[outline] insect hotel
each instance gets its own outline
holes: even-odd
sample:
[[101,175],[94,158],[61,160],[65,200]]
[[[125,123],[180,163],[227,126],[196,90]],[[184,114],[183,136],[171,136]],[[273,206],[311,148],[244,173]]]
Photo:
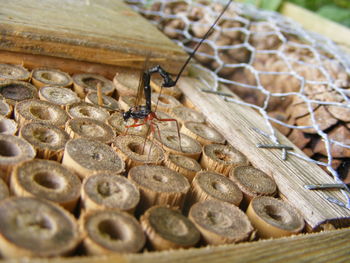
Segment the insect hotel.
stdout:
[[350,259],[350,230],[349,163],[350,117],[349,113],[350,57],[327,38],[309,32],[284,16],[231,2],[155,1],[147,5],[139,1],[107,1],[97,0],[59,1],[13,0],[3,4],[0,19],[1,36],[0,47],[0,253],[2,262],[24,261],[29,262],[166,262],[184,261],[277,262],[281,261],[342,262]]

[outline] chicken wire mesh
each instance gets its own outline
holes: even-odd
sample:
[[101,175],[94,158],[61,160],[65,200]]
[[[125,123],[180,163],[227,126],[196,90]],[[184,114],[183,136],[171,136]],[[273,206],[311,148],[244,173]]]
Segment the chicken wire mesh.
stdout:
[[[346,204],[338,200],[328,200],[339,205],[350,208],[350,200],[345,183],[350,183],[350,107],[349,103],[350,89],[350,56],[344,52],[330,40],[317,34],[306,31],[299,25],[286,17],[274,12],[259,10],[252,6],[233,2],[210,35],[203,43],[196,54],[195,59],[209,69],[216,83],[224,83],[242,99],[224,98],[229,101],[251,107],[259,111],[266,121],[266,125],[269,131],[267,135],[274,143],[278,142],[273,126],[275,127],[299,147],[308,157],[302,156],[290,151],[288,153],[318,164],[333,176],[337,183],[343,183],[346,188],[343,192],[347,200]],[[128,0],[129,4],[153,23],[187,52],[191,52],[217,18],[224,6],[224,1],[214,1],[136,0]],[[216,91],[219,85],[207,87]]]

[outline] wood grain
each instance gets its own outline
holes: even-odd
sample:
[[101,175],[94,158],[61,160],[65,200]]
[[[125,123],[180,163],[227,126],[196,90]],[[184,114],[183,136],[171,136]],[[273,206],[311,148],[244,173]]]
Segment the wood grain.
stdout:
[[177,73],[178,69],[187,57],[185,53],[152,25],[121,1],[89,0],[78,0],[74,1],[66,0],[48,0],[43,2],[39,0],[13,0],[1,5],[0,22],[0,29],[2,37],[0,44],[0,50],[43,55],[113,65],[142,68],[144,59],[148,54],[157,63],[167,60],[166,69]]
[[224,262],[252,262],[257,263],[262,262],[266,263],[289,262],[346,262],[350,256],[350,228],[345,229],[321,232],[322,233],[300,235],[286,238],[274,239],[256,242],[243,243],[234,245],[211,246],[199,249],[176,250],[160,252],[137,254],[115,255],[103,258],[93,257],[52,258],[42,259],[26,259],[29,263],[33,262],[44,263],[48,262],[53,263],[63,262],[68,263],[93,263],[97,262],[112,263],[133,263],[139,262],[150,263],[157,262],[161,263],[178,262],[190,262],[194,263],[211,262],[215,263]]
[[[269,175],[275,180],[282,198],[288,200],[292,205],[300,210],[308,226],[308,230],[314,230],[320,227],[323,223],[330,222],[336,226],[348,226],[350,222],[350,210],[338,206],[326,200],[325,197],[330,196],[345,202],[344,197],[339,191],[311,191],[304,188],[305,184],[326,183],[334,183],[334,180],[319,167],[315,164],[309,163],[299,158],[289,155],[287,161],[282,160],[281,150],[277,150],[261,149],[256,147],[256,143],[272,143],[271,141],[254,130],[255,127],[267,133],[268,132],[265,122],[261,116],[251,108],[246,107],[230,102],[225,102],[224,99],[216,95],[201,92],[200,88],[208,89],[199,80],[184,77],[180,80],[179,87],[187,98],[207,117],[207,121],[220,131],[227,141],[235,148],[244,154],[255,167],[263,171]],[[294,152],[305,155],[284,136],[277,132],[277,136],[281,144],[293,146]]]

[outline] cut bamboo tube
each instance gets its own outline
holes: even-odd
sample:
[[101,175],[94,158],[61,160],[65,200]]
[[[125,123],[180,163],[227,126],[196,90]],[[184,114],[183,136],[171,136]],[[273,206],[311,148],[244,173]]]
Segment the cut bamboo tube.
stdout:
[[113,114],[107,119],[107,124],[108,124],[113,128],[114,128],[117,134],[120,135],[128,135],[126,134],[133,135],[137,135],[142,137],[146,136],[149,130],[149,128],[148,124],[141,125],[141,126],[126,128],[126,126],[134,124],[134,120],[130,119],[126,122],[124,121],[123,116],[121,113],[118,112]]
[[[136,103],[136,97],[132,96],[120,96],[118,100],[119,105],[122,110],[127,111],[131,108],[137,106]],[[145,102],[142,99],[141,103]]]
[[25,140],[14,135],[0,134],[0,164],[1,178],[6,182],[8,182],[8,177],[14,167],[24,161],[30,160],[34,158],[36,153],[32,145]]
[[216,200],[208,200],[194,204],[191,208],[189,214],[189,218],[201,233],[203,238],[207,244],[213,245],[217,245],[231,243],[235,243],[248,240],[251,236],[253,232],[253,228],[247,216],[235,205]]
[[37,90],[34,86],[29,83],[23,81],[7,80],[6,81],[2,81],[0,84],[0,95],[2,95],[5,99],[7,103],[13,106],[15,106],[17,102],[19,102],[25,100],[33,99],[37,98]]
[[73,170],[82,178],[86,177],[92,174],[100,172],[108,172],[116,174],[119,174],[124,171],[125,165],[123,161],[111,147],[98,141],[85,139],[86,138],[79,138],[77,139],[73,139],[67,142],[65,148],[62,164],[67,167]]
[[229,145],[215,144],[209,144],[205,146],[204,145],[200,163],[203,168],[221,173],[228,176],[230,170],[235,167],[241,166],[245,166],[249,165],[248,159],[240,152]]
[[87,73],[83,73],[81,74],[77,74],[73,75],[74,91],[77,93],[80,98],[84,98],[89,92],[96,92],[97,90],[97,84],[101,85],[101,87],[103,94],[108,95],[112,95],[115,89],[115,88],[112,82],[104,77],[100,75]]
[[98,101],[98,93],[96,92],[91,92],[85,96],[85,101],[92,104],[98,105],[102,107],[111,112],[118,111],[119,109],[119,105],[118,101],[113,98],[112,97],[101,94],[102,100],[101,106],[100,103]]
[[108,144],[112,142],[115,138],[115,134],[112,128],[107,124],[101,121],[96,120],[88,118],[75,118],[68,121],[65,126],[65,131],[69,134],[71,138],[79,138],[81,137],[89,139],[93,139]]
[[182,125],[181,129],[181,133],[185,134],[199,142],[203,145],[207,145],[213,143],[220,144],[224,144],[225,140],[223,136],[213,128],[210,127],[205,124],[196,122],[186,122]]
[[34,121],[53,125],[60,127],[64,127],[65,124],[69,117],[68,117],[67,113],[58,106],[49,102],[45,101],[37,100],[28,100],[22,101],[17,103],[15,107],[15,113],[14,111],[15,118],[21,128],[26,124]]
[[166,154],[166,157],[164,163],[167,167],[183,175],[187,178],[190,183],[193,179],[197,172],[198,172],[202,169],[199,163],[194,159],[186,156],[176,154],[168,153],[170,154]]
[[278,238],[284,236],[288,236],[296,234],[302,231],[305,225],[304,220],[296,209],[286,202],[272,197],[261,196],[259,197],[255,197],[251,202],[247,210],[247,214],[252,224],[257,231],[258,236],[262,238]]
[[193,109],[185,107],[181,105],[171,109],[169,113],[169,115],[170,115],[177,120],[183,125],[184,123],[188,121],[195,122],[204,123],[205,121],[205,116],[197,111]]
[[0,178],[0,201],[2,201],[4,199],[8,198],[10,195],[9,189],[7,185],[4,180]]
[[177,210],[167,206],[154,206],[149,209],[141,216],[140,221],[142,227],[148,238],[148,240],[154,250],[167,250],[172,249],[187,248],[195,246],[200,241],[200,233],[191,221]]
[[11,190],[16,196],[29,197],[35,197],[48,200],[56,203],[73,213],[80,195],[81,183],[77,175],[73,173],[59,163],[54,161],[36,159],[30,161],[24,162],[17,166],[12,172],[10,180],[10,186]]
[[232,169],[229,173],[229,179],[236,183],[243,193],[244,199],[246,204],[250,203],[253,198],[259,196],[274,196],[277,192],[277,188],[276,184],[273,179],[263,172],[262,171],[251,166],[240,166]]
[[30,77],[30,72],[25,68],[19,65],[1,64],[0,65],[0,80],[14,80],[27,81]]
[[[330,222],[336,226],[349,226],[350,210],[346,209],[328,201],[326,197],[331,197],[346,203],[344,196],[340,191],[311,191],[304,188],[304,185],[314,183],[334,183],[334,179],[332,178],[319,167],[293,155],[288,155],[288,161],[281,160],[281,150],[277,149],[260,149],[255,146],[259,143],[273,143],[268,138],[256,131],[259,130],[269,133],[265,120],[255,111],[248,107],[242,107],[242,105],[226,101],[219,96],[202,92],[201,89],[208,88],[201,81],[190,78],[182,77],[179,81],[179,86],[185,95],[207,118],[207,122],[220,131],[230,145],[244,154],[249,160],[253,166],[261,170],[273,178],[278,186],[279,194],[282,199],[285,199],[295,207],[297,207],[307,223],[307,230],[317,229],[325,222]],[[302,151],[293,146],[289,140],[279,133],[275,132],[279,143],[293,147],[293,152],[302,156],[305,156]],[[222,92],[229,92],[226,88],[220,87]],[[206,77],[200,71],[200,75]]]
[[166,205],[182,207],[184,202],[185,197],[190,187],[190,185],[185,177],[178,173],[163,166],[150,165],[134,166],[128,173],[128,178],[140,189],[141,199],[138,208],[138,212],[142,213],[150,207],[154,205]]
[[66,143],[69,139],[69,135],[63,130],[54,125],[35,122],[33,122],[25,125],[20,129],[19,136],[26,140],[33,146],[36,151],[37,155],[36,156],[43,159],[54,160],[59,162],[62,160],[64,149]]
[[[153,122],[159,130],[161,132],[164,130],[170,130],[178,132],[177,131],[178,127],[177,125],[180,125],[180,123],[176,124],[178,123],[174,121],[159,121],[156,119],[154,119]],[[157,111],[156,114],[157,118],[162,119],[175,119],[167,113],[161,111]],[[158,132],[157,130],[156,132]]]
[[243,194],[239,187],[224,175],[215,172],[207,171],[202,171],[197,173],[192,182],[191,187],[186,200],[186,205],[189,209],[193,204],[207,200],[217,200],[227,202],[239,206],[243,198]]
[[154,142],[139,136],[133,135],[126,135],[124,136],[119,136],[112,142],[112,146],[115,150],[122,158],[125,162],[129,171],[133,167],[138,165],[147,164],[161,164],[164,159],[164,154],[161,148],[156,144]]
[[56,87],[46,86],[47,87],[42,87],[39,91],[39,98],[42,100],[58,105],[63,109],[67,109],[67,107],[71,105],[80,101],[80,98],[71,90],[67,88]]
[[115,209],[127,212],[132,214],[140,200],[140,195],[139,191],[136,186],[132,183],[126,178],[122,176],[117,175],[108,173],[99,173],[90,176],[84,179],[83,184],[81,190],[81,197],[82,207],[87,211],[91,210],[104,209]]
[[0,134],[10,134],[14,135],[17,131],[17,124],[14,120],[10,119],[0,116]]
[[107,110],[97,105],[92,104],[84,102],[79,102],[68,106],[67,111],[68,113],[71,118],[89,118],[105,122],[109,117],[110,116]]
[[12,113],[13,107],[6,102],[5,98],[1,96],[0,101],[0,115],[6,117],[10,117]]
[[5,200],[0,203],[0,250],[3,257],[8,258],[41,257],[51,257],[67,255],[73,251],[80,241],[80,236],[75,218],[70,213],[59,206],[51,202],[35,198],[21,197],[14,197]]
[[[168,153],[172,153],[186,156],[198,160],[200,156],[202,149],[201,145],[197,141],[186,135],[182,134],[180,134],[180,139],[177,132],[175,131],[171,131],[165,130],[161,132],[161,138],[159,138],[159,134],[157,132],[153,134],[153,135],[156,140]],[[181,143],[181,148],[180,145],[180,141]]]
[[135,97],[137,95],[139,84],[140,76],[140,72],[124,71],[119,71],[121,72],[117,72],[113,79],[113,83],[115,86],[119,97],[124,96],[131,96]]
[[152,105],[154,105],[154,107],[157,107],[157,110],[163,111],[167,113],[171,111],[171,109],[177,106],[181,105],[181,104],[178,100],[171,96],[164,94],[152,93],[151,97]]
[[162,88],[162,83],[165,81],[161,78],[153,78],[151,81],[150,85],[153,91],[157,93],[160,93],[171,96],[177,99],[178,100],[180,100],[182,93],[180,89],[176,86],[164,88]]
[[88,255],[104,255],[114,253],[135,253],[141,250],[145,243],[145,237],[141,227],[136,219],[128,213],[112,210],[101,211],[100,209],[96,211],[88,212],[82,216],[82,218],[79,223],[83,233],[84,233],[84,238],[83,242],[84,248]]
[[38,88],[41,88],[45,86],[67,87],[71,86],[73,82],[71,77],[68,74],[57,69],[49,68],[37,68],[32,71],[31,76],[31,80],[34,85]]

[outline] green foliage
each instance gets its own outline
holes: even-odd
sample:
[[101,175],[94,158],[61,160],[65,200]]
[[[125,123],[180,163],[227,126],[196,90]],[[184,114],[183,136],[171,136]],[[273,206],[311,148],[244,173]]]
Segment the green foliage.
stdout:
[[322,16],[332,20],[339,23],[343,24],[349,27],[350,27],[350,9],[346,9],[333,5],[326,5],[317,10],[317,13]]
[[313,11],[322,16],[329,19],[344,25],[350,27],[350,0],[288,0],[291,2]]
[[243,2],[249,4],[251,4],[263,9],[274,11],[278,10],[278,9],[283,1],[284,0],[241,0],[238,2]]
[[280,6],[283,2],[291,2],[298,5],[310,10],[324,17],[344,25],[350,27],[350,0],[239,0],[242,2],[253,4],[257,7],[269,10],[277,11]]

